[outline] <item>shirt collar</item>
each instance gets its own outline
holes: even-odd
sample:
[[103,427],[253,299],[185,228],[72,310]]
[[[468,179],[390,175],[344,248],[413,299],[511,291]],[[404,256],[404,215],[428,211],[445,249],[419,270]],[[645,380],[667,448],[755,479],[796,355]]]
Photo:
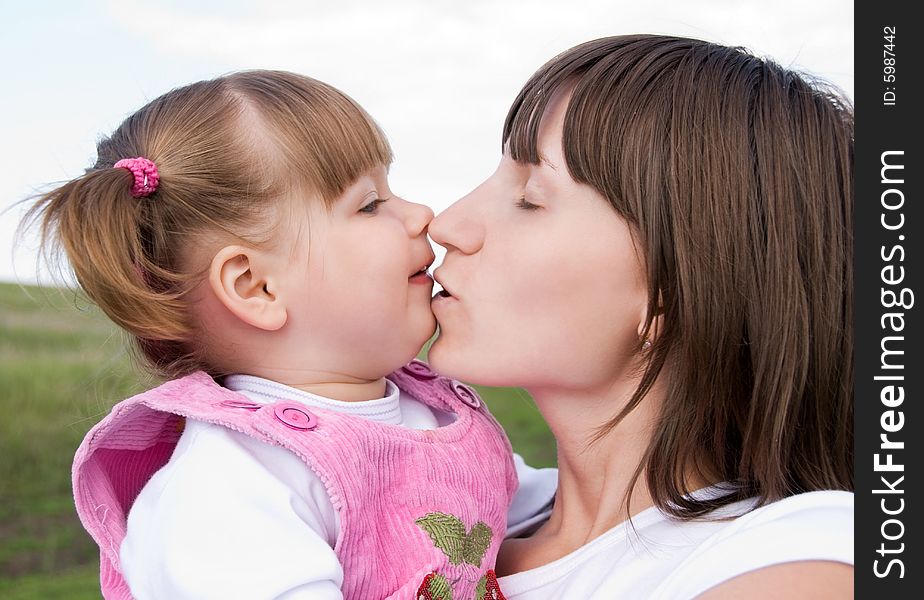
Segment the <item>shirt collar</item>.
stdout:
[[330,410],[388,424],[400,424],[402,419],[399,388],[387,378],[385,397],[366,401],[350,402],[337,400],[318,395],[267,379],[251,375],[235,374],[224,378],[222,383],[226,388],[244,395],[254,402],[267,404],[283,400],[301,402],[308,406]]

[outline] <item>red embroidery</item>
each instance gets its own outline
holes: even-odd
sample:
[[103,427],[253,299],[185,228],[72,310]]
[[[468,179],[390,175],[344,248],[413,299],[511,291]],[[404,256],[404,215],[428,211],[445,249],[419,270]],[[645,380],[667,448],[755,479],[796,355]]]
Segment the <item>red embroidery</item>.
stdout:
[[[495,572],[489,568],[485,575],[485,592],[483,596],[474,600],[506,600],[506,599],[499,586]],[[436,598],[431,591],[431,585],[437,576],[436,572],[431,572],[426,575],[418,589],[415,598],[417,600],[446,600],[441,594]]]
[[433,579],[435,574],[432,572],[426,575],[422,583],[418,589],[416,597],[416,600],[434,600],[430,592],[429,588],[431,580]]
[[483,600],[506,600],[498,584],[496,575],[493,569],[489,569],[486,574],[487,583],[486,590]]

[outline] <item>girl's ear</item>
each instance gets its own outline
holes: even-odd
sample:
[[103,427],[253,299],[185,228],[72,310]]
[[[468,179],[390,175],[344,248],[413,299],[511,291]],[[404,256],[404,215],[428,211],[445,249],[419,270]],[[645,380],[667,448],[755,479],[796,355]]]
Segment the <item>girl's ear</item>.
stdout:
[[280,329],[287,321],[287,311],[281,299],[277,297],[275,287],[275,274],[272,270],[273,260],[258,250],[237,245],[222,247],[214,256],[209,267],[208,279],[209,285],[216,298],[233,314],[243,322],[262,330],[273,331]]

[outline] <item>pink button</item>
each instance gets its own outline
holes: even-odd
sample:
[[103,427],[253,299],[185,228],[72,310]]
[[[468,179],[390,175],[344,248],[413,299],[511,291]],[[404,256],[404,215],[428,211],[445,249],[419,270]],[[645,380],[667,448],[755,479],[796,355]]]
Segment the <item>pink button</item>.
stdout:
[[280,403],[274,406],[274,416],[281,422],[292,429],[300,431],[306,431],[314,429],[317,425],[317,418],[302,405],[294,403]]
[[254,411],[258,410],[262,406],[259,404],[244,400],[225,400],[219,403],[219,405],[224,407],[240,409],[244,409]]
[[477,409],[481,406],[481,402],[476,392],[472,388],[457,380],[453,380],[451,386],[452,389],[456,396],[464,403],[472,408]]
[[403,367],[403,371],[420,380],[430,380],[435,379],[439,376],[425,363],[417,359],[416,358]]

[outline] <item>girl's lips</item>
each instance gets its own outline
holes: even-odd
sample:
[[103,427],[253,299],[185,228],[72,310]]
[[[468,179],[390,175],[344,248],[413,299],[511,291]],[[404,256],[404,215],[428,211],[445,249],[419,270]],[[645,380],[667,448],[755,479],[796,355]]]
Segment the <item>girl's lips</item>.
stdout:
[[430,274],[426,271],[422,271],[409,278],[409,282],[413,284],[420,285],[433,285],[433,279]]

